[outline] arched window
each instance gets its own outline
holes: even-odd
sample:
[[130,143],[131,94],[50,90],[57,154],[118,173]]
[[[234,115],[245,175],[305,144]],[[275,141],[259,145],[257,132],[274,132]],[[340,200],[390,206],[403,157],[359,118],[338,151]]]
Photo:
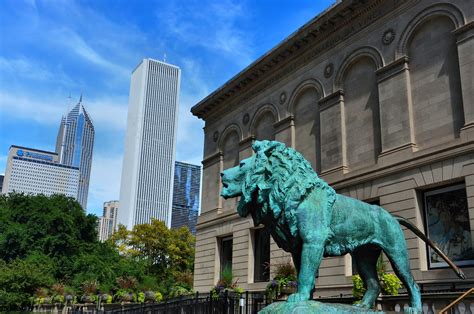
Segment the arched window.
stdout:
[[275,133],[274,128],[275,118],[273,113],[269,110],[265,110],[259,114],[256,118],[255,123],[253,130],[256,140],[274,140]]
[[[223,155],[223,170],[236,166],[239,162],[239,136],[236,130],[230,130],[225,136],[222,142],[221,148]],[[222,203],[223,210],[235,209],[236,205],[236,197],[231,199],[225,200]]]
[[361,56],[350,65],[345,71],[342,82],[344,93],[344,109],[346,133],[346,142],[347,160],[349,168],[353,169],[375,164],[377,160],[377,157],[381,150],[380,125],[378,90],[375,72],[377,67],[373,59],[367,56]]
[[441,141],[449,141],[459,136],[460,129],[464,124],[464,117],[462,103],[458,59],[456,43],[452,31],[455,27],[451,19],[444,16],[437,16],[428,19],[415,29],[408,41],[407,49],[409,60],[410,81],[414,120],[415,140],[418,147],[428,147]]

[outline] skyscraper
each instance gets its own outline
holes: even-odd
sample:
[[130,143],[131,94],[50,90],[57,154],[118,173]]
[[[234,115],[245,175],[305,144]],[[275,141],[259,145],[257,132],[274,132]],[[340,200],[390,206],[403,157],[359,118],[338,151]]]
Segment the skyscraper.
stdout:
[[200,198],[201,166],[176,161],[175,165],[174,180],[171,228],[178,228],[186,225],[192,233],[195,234],[195,228],[199,212]]
[[62,117],[58,134],[56,145],[56,151],[59,156],[59,162],[62,164],[79,168],[79,182],[77,199],[85,211],[87,207],[87,202],[91,167],[93,150],[94,138],[95,133],[93,124],[89,115],[86,111],[82,103],[82,94],[79,101],[67,115]]
[[120,199],[120,210],[118,214],[118,222],[130,229],[135,225],[150,222],[152,217],[165,222],[169,228],[171,221],[171,213],[177,118],[180,77],[180,69],[173,65],[150,59],[144,59],[132,73],[130,90],[124,158],[122,172]]

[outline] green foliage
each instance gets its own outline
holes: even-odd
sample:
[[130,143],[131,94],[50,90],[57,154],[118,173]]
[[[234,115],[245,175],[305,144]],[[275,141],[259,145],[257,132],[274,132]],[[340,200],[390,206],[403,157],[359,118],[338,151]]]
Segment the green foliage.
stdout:
[[[386,272],[386,268],[387,262],[385,262],[381,254],[377,260],[376,267],[377,272],[382,291],[385,295],[398,295],[398,290],[402,287],[402,283],[398,277],[394,274]],[[355,299],[360,300],[363,296],[366,290],[362,279],[359,274],[352,276],[352,280],[353,284],[352,292]]]
[[55,281],[52,275],[54,267],[50,258],[40,254],[36,253],[23,260],[18,258],[8,261],[0,260],[0,309],[20,309],[30,305],[30,299],[38,287],[50,287]]
[[362,278],[357,274],[352,276],[353,287],[352,288],[352,293],[355,299],[360,300],[363,296],[366,291]]
[[396,296],[397,295],[399,290],[402,286],[402,284],[399,278],[394,274],[388,273],[384,273],[380,279],[383,292],[388,295],[392,295]]
[[[148,277],[147,282],[148,288],[156,288],[167,295],[183,275],[192,273],[194,266],[194,252],[195,238],[190,232],[188,228],[184,227],[177,229],[168,229],[164,222],[155,219],[149,224],[136,225],[131,231],[127,231],[124,226],[119,226],[118,230],[111,238],[109,242],[116,247],[123,256],[144,263],[146,270],[146,276],[155,278],[156,285]],[[140,280],[143,276],[140,277],[136,276]]]
[[[192,290],[192,276],[194,257],[194,237],[187,228],[169,230],[162,222],[154,221],[150,224],[139,225],[129,232],[122,225],[109,242],[102,243],[97,240],[95,216],[86,214],[75,200],[61,195],[46,196],[11,193],[7,195],[0,195],[0,310],[13,310],[24,309],[35,303],[72,302],[83,299],[88,302],[97,302],[97,294],[103,294],[120,288],[119,277],[126,281],[133,277],[133,284],[128,289],[135,301],[141,301],[146,297],[139,291],[160,291],[152,294],[158,295],[161,300],[176,283],[188,290]],[[84,283],[94,283],[95,289],[84,289]]]

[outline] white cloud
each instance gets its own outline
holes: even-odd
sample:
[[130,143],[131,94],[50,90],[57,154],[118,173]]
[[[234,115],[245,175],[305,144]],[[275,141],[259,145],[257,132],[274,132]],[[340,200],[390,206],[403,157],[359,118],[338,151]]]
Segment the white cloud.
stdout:
[[248,35],[243,32],[239,24],[240,19],[246,18],[250,13],[244,11],[241,3],[234,3],[230,1],[222,1],[205,5],[200,2],[191,3],[189,2],[179,4],[172,2],[165,10],[161,10],[157,13],[157,17],[161,25],[165,28],[167,33],[172,35],[184,45],[197,46],[203,47],[210,51],[223,54],[229,57],[233,62],[242,66],[248,65],[253,59],[253,52],[249,40]]
[[0,111],[2,114],[2,118],[25,119],[32,120],[38,123],[49,125],[52,124],[59,124],[61,117],[65,110],[61,110],[60,108],[64,108],[65,100],[49,99],[47,101],[43,101],[39,98],[34,98],[26,96],[0,91]]
[[[68,100],[64,98],[49,97],[46,99],[43,97],[31,95],[26,96],[7,92],[0,90],[0,111],[5,118],[31,120],[38,123],[46,125],[59,125],[62,115],[66,114],[68,109],[78,101],[73,99],[68,106]],[[96,127],[113,131],[116,130],[124,130],[126,126],[127,108],[127,102],[126,98],[120,97],[105,97],[88,99],[85,94],[83,104],[90,115]]]
[[76,54],[86,60],[107,70],[116,75],[118,75],[128,79],[130,75],[131,70],[127,68],[109,61],[109,59],[105,57],[100,54],[95,50],[78,34],[74,31],[67,28],[63,28],[56,31],[54,35],[54,39],[57,45],[62,45],[68,48],[72,52]]

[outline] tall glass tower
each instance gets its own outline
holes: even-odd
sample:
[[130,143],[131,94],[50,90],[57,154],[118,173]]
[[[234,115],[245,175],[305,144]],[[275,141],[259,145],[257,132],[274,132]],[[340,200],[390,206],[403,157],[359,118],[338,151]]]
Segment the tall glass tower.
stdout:
[[194,235],[196,231],[196,225],[199,212],[200,198],[201,166],[176,161],[175,165],[174,182],[171,228],[178,228],[186,225]]
[[58,134],[56,145],[56,151],[59,156],[59,162],[62,164],[79,168],[80,172],[79,179],[79,183],[77,199],[84,210],[86,211],[92,159],[95,130],[93,124],[89,115],[86,111],[82,103],[82,94],[79,101],[67,115],[62,117]]
[[129,102],[120,195],[120,209],[118,213],[118,222],[130,229],[137,224],[149,223],[153,218],[163,221],[169,228],[171,223],[171,213],[177,118],[180,77],[180,69],[173,65],[150,59],[144,59],[132,73]]

